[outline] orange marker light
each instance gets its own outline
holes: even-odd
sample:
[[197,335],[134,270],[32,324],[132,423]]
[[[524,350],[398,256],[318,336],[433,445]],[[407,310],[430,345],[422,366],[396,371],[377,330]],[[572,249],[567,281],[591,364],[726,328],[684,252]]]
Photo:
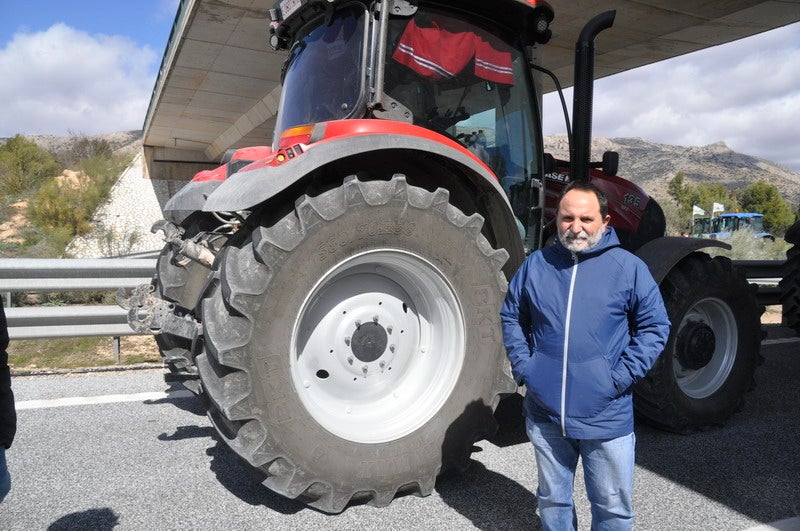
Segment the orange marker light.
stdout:
[[309,144],[315,126],[311,124],[312,125],[304,125],[290,128],[285,130],[280,137],[278,148],[286,148],[296,144]]

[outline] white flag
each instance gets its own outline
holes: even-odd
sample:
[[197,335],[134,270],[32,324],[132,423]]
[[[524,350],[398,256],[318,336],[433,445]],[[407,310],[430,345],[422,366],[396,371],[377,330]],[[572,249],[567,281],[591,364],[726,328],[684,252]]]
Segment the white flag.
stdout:
[[693,216],[696,215],[705,215],[705,211],[699,207],[695,205],[693,205],[693,210],[692,212]]
[[712,213],[719,212],[723,212],[724,210],[724,205],[719,203],[713,203],[712,209]]

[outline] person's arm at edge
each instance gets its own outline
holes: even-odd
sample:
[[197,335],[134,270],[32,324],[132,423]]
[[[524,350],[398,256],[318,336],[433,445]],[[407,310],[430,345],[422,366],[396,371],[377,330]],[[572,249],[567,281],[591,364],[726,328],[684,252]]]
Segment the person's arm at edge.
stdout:
[[14,438],[16,430],[16,413],[14,405],[14,397],[11,385],[10,367],[8,365],[8,360],[7,347],[9,343],[7,323],[2,300],[0,298],[0,443],[7,448],[10,448]]
[[528,272],[529,260],[525,260],[510,282],[506,296],[500,312],[503,335],[507,356],[511,364],[512,374],[517,384],[523,383],[523,373],[522,369],[530,358],[530,347],[528,340],[530,329],[530,321],[529,308],[523,299],[525,282]]

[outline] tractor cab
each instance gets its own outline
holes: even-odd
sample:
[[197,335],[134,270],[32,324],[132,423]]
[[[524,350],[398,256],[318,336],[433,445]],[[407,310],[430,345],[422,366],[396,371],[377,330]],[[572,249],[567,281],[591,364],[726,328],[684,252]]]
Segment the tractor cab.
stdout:
[[[440,134],[469,151],[492,173],[510,199],[523,237],[529,225],[540,226],[529,219],[531,200],[536,207],[544,171],[539,103],[530,69],[532,44],[549,39],[548,24],[554,15],[544,2],[515,2],[514,18],[495,15],[492,20],[486,7],[468,11],[437,8],[434,2],[329,2],[308,2],[292,11],[299,2],[283,2],[278,13],[273,10],[273,46],[290,48],[283,70],[283,90],[275,130],[276,144],[284,131],[295,126],[344,119],[373,118],[414,124]],[[392,8],[388,14],[381,11],[383,4]]]
[[[413,124],[438,134],[437,142],[453,141],[482,165],[487,178],[498,183],[508,198],[525,251],[530,252],[552,238],[558,193],[569,180],[580,177],[594,181],[607,195],[613,209],[612,222],[629,251],[664,233],[665,225],[660,207],[640,188],[616,176],[617,159],[607,152],[602,163],[587,163],[592,170],[582,177],[574,173],[571,161],[556,161],[544,152],[541,124],[541,89],[536,77],[546,71],[536,64],[534,48],[549,41],[553,11],[545,1],[513,1],[500,13],[488,3],[466,0],[456,9],[441,2],[386,0],[379,2],[303,0],[284,0],[272,12],[271,43],[276,50],[289,49],[282,76],[283,88],[275,129],[274,149],[278,149],[282,133],[295,127],[341,120],[376,119]],[[348,134],[364,134],[355,124]]]
[[747,212],[748,213],[735,212],[733,213],[723,213],[713,219],[709,237],[722,239],[729,238],[736,232],[741,231],[748,231],[752,233],[755,238],[761,238],[774,241],[774,236],[764,229],[764,214]]

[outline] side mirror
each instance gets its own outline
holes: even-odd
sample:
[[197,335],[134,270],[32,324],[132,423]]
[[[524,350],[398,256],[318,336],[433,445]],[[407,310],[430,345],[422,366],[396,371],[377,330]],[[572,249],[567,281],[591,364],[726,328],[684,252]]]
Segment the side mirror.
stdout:
[[557,166],[556,161],[552,154],[548,153],[544,153],[543,157],[544,159],[544,170],[545,174],[547,174],[555,172]]
[[619,160],[619,156],[618,152],[612,151],[607,151],[603,153],[602,162],[602,171],[605,175],[609,176],[613,176],[617,175],[618,169]]

